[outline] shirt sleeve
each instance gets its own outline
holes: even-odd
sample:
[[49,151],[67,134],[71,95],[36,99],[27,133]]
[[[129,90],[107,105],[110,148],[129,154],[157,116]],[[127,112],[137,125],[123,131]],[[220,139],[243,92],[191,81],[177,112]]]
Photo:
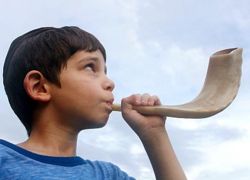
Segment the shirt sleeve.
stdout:
[[109,179],[116,180],[135,180],[135,178],[130,176],[125,172],[123,171],[117,166],[113,164],[108,162],[96,161],[97,164],[96,164],[101,170],[103,175],[106,176],[107,180]]

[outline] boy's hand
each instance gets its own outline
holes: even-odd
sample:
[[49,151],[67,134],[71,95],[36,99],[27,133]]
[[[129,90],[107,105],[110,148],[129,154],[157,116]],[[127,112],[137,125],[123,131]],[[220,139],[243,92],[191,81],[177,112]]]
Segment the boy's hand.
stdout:
[[133,106],[148,106],[161,105],[161,103],[158,97],[156,96],[151,96],[148,94],[139,95],[141,94],[135,94],[123,99],[121,104],[122,114],[123,117],[132,129],[136,132],[138,136],[143,137],[143,136],[151,134],[155,132],[165,131],[165,123],[166,117],[156,116],[143,115],[133,109]]
[[136,94],[123,99],[121,105],[122,113],[123,117],[132,129],[134,130],[141,140],[144,146],[152,165],[157,180],[186,180],[185,175],[175,155],[175,153],[172,147],[165,128],[165,122],[166,118],[159,116],[149,116],[143,115],[133,109],[133,106],[148,106],[161,105],[160,100],[155,96],[151,96],[148,94],[139,95],[141,94]]

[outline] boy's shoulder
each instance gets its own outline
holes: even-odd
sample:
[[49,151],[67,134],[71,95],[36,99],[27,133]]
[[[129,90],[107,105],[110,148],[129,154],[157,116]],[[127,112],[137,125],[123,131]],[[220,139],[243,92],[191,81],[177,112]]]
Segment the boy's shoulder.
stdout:
[[15,161],[18,159],[16,159],[12,149],[8,146],[12,143],[10,143],[4,140],[0,139],[0,167],[2,167],[4,162]]
[[[10,143],[4,140],[0,139],[0,170],[1,178],[6,178],[10,177],[5,175],[12,170],[11,169],[15,168],[16,163],[18,160],[18,158],[16,158],[15,154],[12,149],[8,147],[8,143],[9,145]],[[13,176],[12,178],[14,178]]]
[[0,139],[0,163],[2,159],[2,158],[6,157],[5,158],[8,156],[10,156],[10,152],[9,154],[10,148],[8,148],[7,144],[10,143],[4,140]]
[[79,179],[79,177],[83,177],[87,179],[96,179],[98,176],[102,179],[108,178],[123,179],[135,179],[130,177],[123,171],[117,166],[111,163],[102,161],[97,161],[85,160],[79,157],[57,157],[45,156],[33,153],[25,150],[7,141],[0,139],[0,171],[1,177],[6,177],[6,179],[19,179],[21,174],[22,178],[20,179],[27,179],[32,176],[39,177],[53,177],[57,178],[70,179]]

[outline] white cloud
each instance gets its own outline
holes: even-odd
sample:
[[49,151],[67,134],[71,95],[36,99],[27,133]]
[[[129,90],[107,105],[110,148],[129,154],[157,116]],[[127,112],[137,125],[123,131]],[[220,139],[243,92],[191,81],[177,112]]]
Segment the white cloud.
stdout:
[[[226,176],[228,174],[239,171],[242,169],[246,169],[250,161],[250,156],[247,155],[250,149],[250,145],[249,140],[250,137],[248,133],[247,135],[238,139],[220,142],[212,142],[205,139],[196,144],[197,146],[192,148],[202,153],[203,158],[203,162],[198,165],[191,168],[188,172],[190,179],[196,180],[200,179],[203,174],[212,174],[207,179],[211,180],[212,179],[216,179],[216,174],[223,174],[229,180],[234,179]],[[244,178],[239,173],[239,179]]]
[[144,154],[145,156],[145,151],[143,147],[140,145],[136,144],[132,144],[130,147],[129,152],[133,155],[139,155]]

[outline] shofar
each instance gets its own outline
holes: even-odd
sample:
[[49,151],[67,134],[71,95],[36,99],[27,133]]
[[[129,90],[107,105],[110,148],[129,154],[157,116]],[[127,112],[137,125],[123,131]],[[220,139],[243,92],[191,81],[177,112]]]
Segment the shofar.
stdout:
[[[211,116],[216,114],[220,112],[230,105],[236,96],[240,85],[241,74],[242,58],[242,48],[232,48],[219,51],[213,54],[210,58],[206,77],[205,82],[202,89],[200,93],[196,98],[189,102],[184,104],[178,105],[172,105],[150,106],[138,106],[132,107],[141,113],[147,115],[158,115],[171,117],[182,118],[203,118]],[[121,111],[121,106],[118,104],[113,104],[113,111]]]

